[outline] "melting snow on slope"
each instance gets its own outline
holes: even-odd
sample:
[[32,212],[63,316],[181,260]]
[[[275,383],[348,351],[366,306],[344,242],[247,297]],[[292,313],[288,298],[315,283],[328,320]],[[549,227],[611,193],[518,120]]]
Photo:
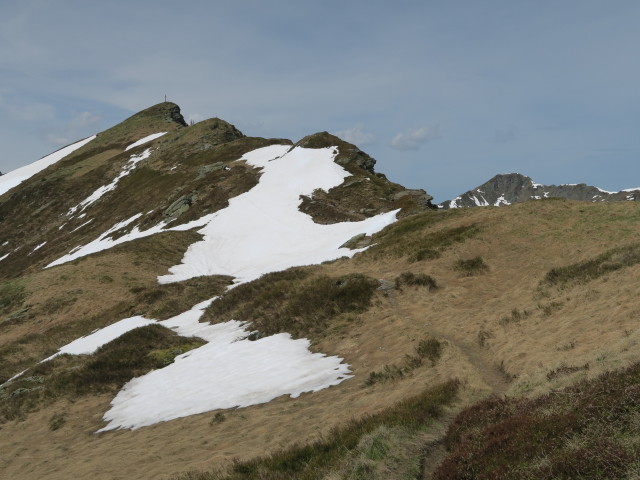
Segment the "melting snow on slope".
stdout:
[[371,235],[395,221],[397,210],[378,215],[359,222],[346,222],[328,225],[317,224],[307,215],[299,211],[300,195],[310,195],[316,188],[329,189],[340,184],[349,174],[334,162],[336,147],[321,149],[296,148],[289,152],[290,145],[274,145],[250,152],[241,158],[252,165],[264,168],[259,182],[252,190],[231,199],[227,208],[185,224],[168,228],[166,221],[141,232],[137,226],[128,233],[116,239],[108,237],[118,230],[126,227],[139,218],[141,213],[116,224],[93,241],[48,264],[45,268],[65,263],[81,257],[111,248],[119,244],[165,231],[183,231],[198,227],[205,238],[189,247],[180,265],[172,267],[169,274],[158,278],[161,283],[169,283],[203,275],[226,274],[236,277],[236,283],[248,282],[266,273],[301,265],[315,264],[345,256],[351,256],[360,251],[339,247],[346,241],[360,233]]
[[345,256],[351,256],[358,251],[339,247],[348,239],[360,233],[371,235],[395,221],[397,211],[389,212],[358,222],[346,222],[327,225],[315,224],[310,216],[299,211],[300,195],[308,195],[318,188],[327,190],[339,184],[350,174],[334,162],[336,147],[317,149],[291,148],[286,145],[273,145],[250,152],[241,158],[249,164],[263,169],[258,185],[249,191],[231,199],[228,207],[214,214],[212,220],[198,232],[204,235],[204,239],[190,246],[180,264],[170,268],[170,274],[159,277],[159,283],[176,282],[203,275],[224,274],[236,277],[236,283],[244,283],[255,279],[266,273],[300,265],[315,264]]
[[106,327],[95,331],[88,335],[80,338],[62,347],[53,355],[45,359],[41,363],[52,359],[60,355],[65,354],[79,355],[84,354],[92,354],[105,344],[119,337],[130,330],[153,323],[155,321],[139,316],[124,319]]
[[74,151],[85,145],[95,138],[95,135],[63,148],[49,155],[48,155],[33,163],[9,172],[0,177],[0,196],[4,193],[36,174],[67,156]]
[[163,232],[168,231],[183,231],[202,226],[210,220],[213,214],[208,215],[188,223],[169,228],[164,228],[167,224],[165,221],[146,230],[141,230],[136,226],[130,232],[115,239],[109,236],[121,229],[126,227],[142,216],[142,214],[137,214],[129,218],[118,223],[105,232],[96,239],[86,245],[74,247],[68,254],[52,262],[43,268],[47,268],[69,262],[81,257],[112,248],[117,245]]
[[201,337],[209,343],[176,357],[171,365],[134,379],[127,383],[111,403],[111,408],[103,417],[108,423],[101,431],[123,428],[135,429],[161,422],[218,409],[248,406],[267,402],[281,395],[289,395],[294,398],[305,392],[314,392],[339,383],[351,377],[349,367],[338,357],[309,352],[309,340],[304,339],[292,340],[289,334],[283,333],[253,341],[245,339],[250,334],[241,322],[233,321],[212,325],[198,321],[204,310],[213,300],[198,304],[188,311],[167,320],[158,322],[138,316],[125,319],[77,340],[63,347],[44,362],[62,354],[90,354],[106,343],[135,328],[156,323],[172,329],[180,335]]
[[71,208],[67,214],[67,215],[71,215],[77,211],[81,211],[90,205],[94,203],[104,195],[110,191],[114,190],[121,179],[128,175],[136,166],[141,161],[149,157],[151,152],[151,149],[146,149],[141,155],[132,155],[119,174],[111,183],[100,187],[77,205]]
[[161,132],[153,134],[152,134],[145,137],[131,144],[125,148],[125,152],[131,149],[144,144],[162,136],[166,134],[168,132]]

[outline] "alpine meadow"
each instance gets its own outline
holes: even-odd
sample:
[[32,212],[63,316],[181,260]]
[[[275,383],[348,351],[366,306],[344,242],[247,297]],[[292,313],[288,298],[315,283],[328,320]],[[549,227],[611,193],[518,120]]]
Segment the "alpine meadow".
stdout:
[[164,479],[168,480],[313,479],[628,479],[640,479],[640,188],[611,193],[584,184],[545,186],[519,174],[498,175],[479,187],[436,206],[427,191],[402,187],[375,169],[376,160],[353,144],[324,131],[297,140],[250,137],[219,117],[187,123],[177,104],[163,101],[110,128],[0,176],[0,477],[8,479]]

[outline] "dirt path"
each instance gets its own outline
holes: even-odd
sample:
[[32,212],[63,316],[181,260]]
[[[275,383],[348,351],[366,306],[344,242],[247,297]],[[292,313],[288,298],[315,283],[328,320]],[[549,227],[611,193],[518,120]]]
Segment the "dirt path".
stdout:
[[[464,358],[477,370],[483,382],[490,388],[491,394],[500,396],[506,392],[509,386],[509,381],[507,377],[479,346],[438,330],[432,326],[428,324],[428,333],[440,340],[444,340],[461,353]],[[426,438],[421,457],[421,473],[420,480],[429,480],[446,455],[446,449],[444,445],[445,436],[449,425],[455,418],[457,411],[451,411],[442,417],[429,433]],[[400,318],[413,322],[418,321],[398,303],[395,290],[390,282],[384,282],[381,287],[394,312]]]

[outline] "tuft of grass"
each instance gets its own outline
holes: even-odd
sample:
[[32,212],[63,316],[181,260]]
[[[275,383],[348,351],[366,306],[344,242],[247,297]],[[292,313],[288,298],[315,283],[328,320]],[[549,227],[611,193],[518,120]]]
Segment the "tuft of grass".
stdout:
[[[459,387],[458,380],[453,380],[431,388],[416,396],[401,402],[380,413],[349,422],[345,425],[336,429],[321,439],[305,445],[299,445],[258,459],[234,463],[229,472],[191,472],[174,478],[174,480],[255,480],[269,479],[290,480],[313,480],[325,478],[333,471],[339,468],[354,454],[363,449],[370,462],[380,461],[392,454],[382,435],[372,434],[378,430],[398,428],[410,433],[419,431],[441,416],[443,408],[451,403],[456,397]],[[348,478],[370,478],[365,475],[375,470],[375,463],[358,466],[358,476],[351,476]]]
[[499,325],[505,326],[511,323],[516,323],[525,318],[529,317],[530,312],[526,310],[520,311],[519,309],[515,308],[511,311],[510,315],[502,317],[499,321]]
[[554,479],[613,479],[628,478],[635,459],[640,458],[640,441],[637,434],[637,422],[640,405],[640,363],[626,369],[606,373],[595,379],[581,382],[571,387],[532,399],[520,398],[490,398],[463,410],[449,427],[445,442],[449,453],[432,477],[436,480],[465,478]]
[[49,423],[49,429],[52,431],[58,430],[60,428],[66,423],[66,420],[64,414],[60,413],[56,413],[50,418]]
[[585,363],[584,365],[580,366],[568,366],[564,364],[557,368],[548,372],[546,376],[547,380],[551,381],[562,376],[570,375],[576,372],[588,370],[590,367],[589,363]]
[[552,268],[545,276],[540,285],[556,285],[560,286],[572,283],[584,283],[598,278],[608,273],[640,263],[640,242],[629,245],[612,249],[592,259],[563,267]]
[[475,257],[470,259],[460,259],[456,261],[454,265],[454,269],[458,271],[463,276],[474,276],[488,271],[489,267],[479,255]]
[[425,358],[431,361],[431,367],[435,365],[441,356],[443,345],[440,341],[433,337],[429,337],[420,341],[416,347],[413,355],[405,355],[401,366],[393,364],[384,366],[382,371],[371,371],[364,385],[370,386],[379,383],[397,380],[404,377],[423,364]]
[[426,287],[431,291],[436,291],[439,287],[435,279],[427,274],[415,274],[411,272],[402,272],[395,280],[396,288],[400,289],[402,285],[417,286],[422,286]]

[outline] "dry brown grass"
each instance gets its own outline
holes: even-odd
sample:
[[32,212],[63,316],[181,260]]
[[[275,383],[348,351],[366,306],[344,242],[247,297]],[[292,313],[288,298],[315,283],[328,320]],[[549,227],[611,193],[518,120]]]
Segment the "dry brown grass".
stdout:
[[[632,203],[587,204],[565,201],[525,203],[509,207],[465,210],[427,221],[415,230],[422,239],[436,232],[476,225],[482,229],[474,235],[446,246],[435,259],[411,263],[408,256],[363,254],[317,267],[317,273],[333,277],[357,273],[392,281],[403,271],[432,275],[441,287],[433,294],[422,288],[405,288],[391,297],[377,291],[369,310],[354,321],[338,325],[312,346],[314,350],[342,356],[351,366],[356,377],[330,389],[292,399],[283,397],[267,404],[224,413],[226,421],[212,424],[216,411],[135,430],[96,435],[91,433],[102,426],[100,419],[111,397],[101,395],[70,404],[60,401],[48,412],[37,412],[23,422],[5,424],[2,431],[0,469],[13,478],[63,479],[70,476],[105,478],[160,478],[194,469],[223,467],[235,458],[245,460],[298,443],[314,440],[347,420],[382,411],[415,390],[455,377],[462,381],[462,401],[470,402],[494,391],[530,395],[542,393],[638,360],[640,301],[640,266],[632,265],[570,288],[547,287],[541,291],[537,286],[550,269],[590,260],[609,250],[635,241],[640,231],[640,207]],[[100,268],[100,274],[114,278],[109,290],[114,298],[108,301],[98,297],[61,308],[54,321],[61,326],[82,308],[106,309],[118,297],[130,302],[135,296],[127,289],[135,285],[150,287],[160,268],[148,273],[152,260],[131,267],[130,257],[111,257],[111,264]],[[362,387],[369,373],[402,360],[426,335],[448,343],[435,367],[423,366],[398,381]],[[481,256],[491,269],[479,277],[462,277],[451,267],[457,259]],[[33,324],[24,323],[0,333],[0,339],[7,347],[31,332],[47,331],[35,319]],[[97,265],[97,261],[88,259],[74,268],[78,287]],[[564,366],[581,366],[588,363],[590,367],[547,379],[548,374]],[[48,428],[52,413],[62,413],[67,422],[55,431]],[[105,286],[97,279],[83,288],[96,292]],[[34,282],[56,282],[49,274],[32,276]],[[492,332],[482,348],[477,341],[479,331]],[[514,310],[530,314],[501,324]],[[60,296],[69,285],[58,285]],[[37,291],[28,285],[28,296]],[[122,281],[125,286],[110,290]]]

